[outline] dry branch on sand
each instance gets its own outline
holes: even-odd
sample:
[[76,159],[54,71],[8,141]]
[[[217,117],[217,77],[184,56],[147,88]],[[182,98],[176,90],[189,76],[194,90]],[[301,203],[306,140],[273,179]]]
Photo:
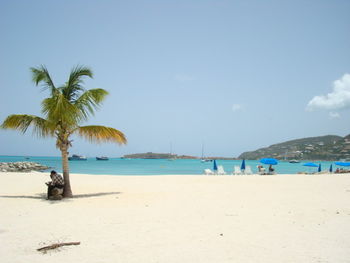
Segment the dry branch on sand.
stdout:
[[64,246],[76,245],[80,245],[80,242],[69,242],[65,243],[56,243],[48,246],[42,247],[37,249],[37,251],[40,251],[45,253],[48,250],[54,249]]

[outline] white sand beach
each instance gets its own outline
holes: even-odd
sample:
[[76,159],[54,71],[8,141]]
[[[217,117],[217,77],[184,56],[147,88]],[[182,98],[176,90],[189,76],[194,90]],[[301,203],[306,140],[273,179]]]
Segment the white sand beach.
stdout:
[[[36,173],[0,173],[0,238],[1,242],[0,253],[2,263],[45,262],[119,262],[127,263],[182,262],[280,262],[350,262],[350,174],[334,175],[325,174],[319,175],[229,176],[138,176],[71,175],[72,190],[76,198],[59,201],[45,201],[45,182],[49,180],[48,174]],[[44,254],[35,250],[50,243],[81,241],[80,245],[63,247]]]

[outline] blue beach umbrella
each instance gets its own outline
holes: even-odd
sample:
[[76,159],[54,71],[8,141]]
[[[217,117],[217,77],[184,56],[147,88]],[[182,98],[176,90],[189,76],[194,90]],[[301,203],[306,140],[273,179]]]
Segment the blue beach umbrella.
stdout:
[[213,170],[216,171],[218,170],[217,164],[215,159],[214,161],[213,164]]
[[318,172],[321,172],[321,164],[319,164],[318,168]]
[[241,170],[245,170],[246,169],[245,160],[244,158],[241,165]]
[[[312,167],[319,167],[317,164],[311,162],[303,164],[303,166]],[[311,173],[311,169],[309,172]]]
[[311,162],[303,164],[303,166],[312,167],[318,167],[318,165]]
[[336,165],[341,166],[350,166],[350,162],[335,162]]
[[330,174],[331,173],[333,172],[333,168],[331,163],[329,170]]
[[278,163],[278,161],[276,159],[272,158],[264,158],[260,160],[261,163],[269,165],[277,165]]

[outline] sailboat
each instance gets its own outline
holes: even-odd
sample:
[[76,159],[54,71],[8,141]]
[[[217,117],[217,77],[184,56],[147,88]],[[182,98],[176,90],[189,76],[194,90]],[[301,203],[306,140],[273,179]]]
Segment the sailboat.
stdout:
[[201,162],[204,162],[202,163],[207,162],[213,161],[209,159],[205,159],[204,156],[204,145],[202,142],[202,149]]
[[172,161],[176,160],[175,154],[174,156],[172,153],[172,143],[170,143],[170,154],[169,152],[170,158],[169,157],[168,161]]

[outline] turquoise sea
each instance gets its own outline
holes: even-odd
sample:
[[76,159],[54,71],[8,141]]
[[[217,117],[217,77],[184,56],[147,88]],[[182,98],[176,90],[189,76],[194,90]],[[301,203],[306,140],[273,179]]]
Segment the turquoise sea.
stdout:
[[[116,175],[169,175],[173,174],[180,175],[186,174],[197,175],[202,175],[205,168],[213,169],[213,162],[201,162],[201,160],[175,160],[159,159],[155,160],[149,159],[130,159],[112,158],[107,161],[98,161],[94,158],[89,158],[85,161],[69,161],[70,169],[71,173],[101,174]],[[51,167],[61,173],[61,157],[17,156],[0,156],[0,162],[9,162],[26,161],[37,162]],[[303,166],[307,161],[302,161],[299,163],[293,164],[286,161],[279,161],[278,165],[275,166],[276,172],[280,174],[295,174],[299,172],[316,172],[318,168],[312,168]],[[217,160],[217,164],[223,166],[227,174],[232,173],[235,165],[241,165],[241,160]],[[257,165],[260,165],[259,161],[253,160],[246,160],[246,165],[250,165],[255,174],[257,171]],[[319,164],[321,163],[322,170],[328,170],[332,162],[324,161],[320,162],[314,161],[314,163]],[[333,169],[335,169],[335,165],[333,163]],[[269,166],[263,165],[267,168]]]

